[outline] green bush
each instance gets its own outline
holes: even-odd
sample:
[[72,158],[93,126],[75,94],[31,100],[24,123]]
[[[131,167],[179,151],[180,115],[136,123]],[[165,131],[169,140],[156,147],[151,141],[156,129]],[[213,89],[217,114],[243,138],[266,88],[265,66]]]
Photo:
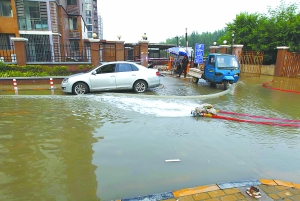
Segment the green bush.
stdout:
[[66,66],[53,66],[55,67],[36,65],[32,65],[20,66],[13,64],[6,64],[2,62],[0,62],[0,77],[31,77],[40,76],[38,77],[47,76],[66,76],[71,74]]

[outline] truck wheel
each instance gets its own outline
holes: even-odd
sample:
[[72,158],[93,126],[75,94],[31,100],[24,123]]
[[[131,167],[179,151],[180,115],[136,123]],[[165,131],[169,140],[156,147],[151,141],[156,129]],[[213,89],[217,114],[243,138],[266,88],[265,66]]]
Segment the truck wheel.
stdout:
[[210,87],[216,87],[216,83],[210,82]]
[[223,84],[224,90],[227,90],[229,85],[229,81],[225,80],[224,79]]
[[198,83],[199,79],[200,78],[193,77],[192,80],[193,83]]

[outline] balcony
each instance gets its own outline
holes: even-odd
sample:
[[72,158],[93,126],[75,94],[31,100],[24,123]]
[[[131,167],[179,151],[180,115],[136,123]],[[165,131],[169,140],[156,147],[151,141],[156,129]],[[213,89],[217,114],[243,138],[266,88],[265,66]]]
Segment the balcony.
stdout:
[[69,33],[69,39],[81,39],[80,34],[80,32],[78,31],[70,30]]
[[43,31],[47,31],[49,30],[48,25],[48,19],[46,18],[19,18],[18,21],[19,30],[34,30]]
[[67,5],[67,10],[68,14],[72,14],[79,15],[80,13],[80,8],[76,5]]

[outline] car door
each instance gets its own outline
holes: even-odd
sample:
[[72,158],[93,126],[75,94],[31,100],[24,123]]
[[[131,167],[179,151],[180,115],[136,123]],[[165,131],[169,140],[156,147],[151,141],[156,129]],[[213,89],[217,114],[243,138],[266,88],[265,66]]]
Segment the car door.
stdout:
[[133,84],[136,79],[138,71],[138,68],[131,64],[127,63],[118,63],[117,65],[116,82],[116,86],[118,89],[123,88],[128,88],[128,89],[132,88]]
[[93,74],[92,72],[90,79],[91,89],[92,91],[107,90],[111,90],[116,89],[116,74],[115,70],[116,68],[116,64],[114,63],[112,64],[110,64],[104,65],[95,70]]
[[210,81],[214,81],[215,77],[215,57],[214,55],[210,55],[208,59],[208,62],[205,66],[204,72],[205,74],[205,78]]

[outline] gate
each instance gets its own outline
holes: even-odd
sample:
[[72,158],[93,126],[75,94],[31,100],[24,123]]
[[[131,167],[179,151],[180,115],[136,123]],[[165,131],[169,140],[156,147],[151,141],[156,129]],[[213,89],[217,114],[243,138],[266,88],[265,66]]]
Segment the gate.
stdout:
[[300,52],[286,52],[285,55],[283,67],[280,73],[280,76],[289,77],[293,77],[295,78],[300,77]]
[[264,57],[264,53],[263,52],[253,51],[243,51],[239,53],[239,58],[241,69],[241,77],[260,77],[261,72],[261,68]]
[[99,46],[100,52],[99,50],[100,57],[100,61],[108,62],[111,61],[116,61],[116,47],[115,43],[113,44],[100,44],[100,48]]

